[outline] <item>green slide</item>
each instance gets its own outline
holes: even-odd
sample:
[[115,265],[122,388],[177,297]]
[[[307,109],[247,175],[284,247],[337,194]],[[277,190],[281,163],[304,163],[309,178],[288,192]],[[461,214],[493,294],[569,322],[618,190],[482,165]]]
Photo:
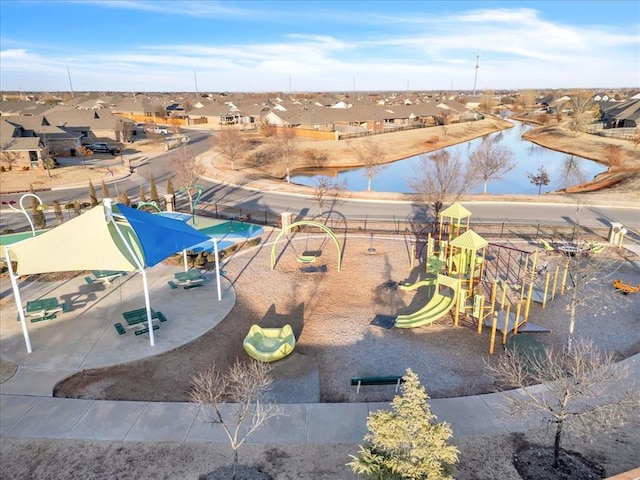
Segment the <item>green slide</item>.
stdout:
[[[435,283],[435,291],[433,296],[425,306],[419,310],[411,314],[401,315],[397,316],[394,326],[398,328],[413,328],[425,325],[430,324],[446,315],[455,304],[459,289],[460,284],[459,280],[443,275],[439,274]],[[421,285],[429,285],[424,281],[420,281]],[[413,289],[409,286],[402,286],[406,289]],[[445,293],[441,293],[444,288]]]

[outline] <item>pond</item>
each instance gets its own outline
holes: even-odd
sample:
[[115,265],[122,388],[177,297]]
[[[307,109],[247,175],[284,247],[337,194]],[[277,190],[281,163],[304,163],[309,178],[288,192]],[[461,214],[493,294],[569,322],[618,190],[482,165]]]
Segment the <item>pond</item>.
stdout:
[[[548,149],[522,139],[522,135],[534,127],[514,120],[514,127],[503,131],[493,133],[488,136],[513,152],[516,165],[501,181],[489,181],[486,193],[501,194],[538,194],[538,187],[532,184],[527,173],[536,173],[542,165],[550,177],[550,184],[542,187],[542,193],[556,190],[587,181],[592,180],[594,176],[606,171],[606,167],[590,160]],[[371,190],[376,191],[402,193],[413,193],[407,182],[414,174],[414,166],[420,155],[390,163],[373,178]],[[315,174],[292,175],[292,182],[303,185],[315,187],[322,175],[329,175],[342,184],[350,191],[367,191],[367,179],[364,168],[359,168],[337,172],[333,170],[319,171]],[[462,160],[466,162],[470,153],[474,151],[483,140],[481,137],[468,142],[444,148],[453,155],[459,153]],[[562,172],[565,165],[570,159],[574,168],[567,184],[562,181]],[[484,185],[480,184],[468,193],[482,193]]]

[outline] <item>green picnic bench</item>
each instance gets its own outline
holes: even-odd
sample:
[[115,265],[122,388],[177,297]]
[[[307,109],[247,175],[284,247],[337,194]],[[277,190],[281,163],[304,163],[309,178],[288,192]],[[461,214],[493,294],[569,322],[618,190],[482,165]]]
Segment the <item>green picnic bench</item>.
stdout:
[[351,380],[351,386],[357,386],[356,394],[358,394],[361,386],[364,385],[396,385],[396,393],[398,392],[400,384],[404,382],[403,376],[371,376],[369,377],[353,377]]
[[[147,322],[146,307],[123,313],[123,317],[127,323],[128,327],[132,327]],[[162,323],[167,321],[166,316],[161,312],[157,312],[152,309],[151,308],[152,320],[157,320]],[[114,327],[119,335],[124,335],[127,331],[126,326],[119,322],[114,324]],[[136,336],[149,332],[148,326],[135,331]],[[159,325],[153,325],[153,330],[159,329]]]
[[[147,327],[145,328],[134,331],[135,335],[139,335],[144,334],[149,332],[149,328]],[[159,329],[160,328],[159,325],[153,325],[153,329],[154,331]]]

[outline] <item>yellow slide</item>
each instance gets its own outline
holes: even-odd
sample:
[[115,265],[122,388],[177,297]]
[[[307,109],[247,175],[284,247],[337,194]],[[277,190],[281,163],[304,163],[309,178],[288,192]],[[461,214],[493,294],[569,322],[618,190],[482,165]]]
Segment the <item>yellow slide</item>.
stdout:
[[[435,291],[433,296],[425,306],[416,312],[410,314],[397,316],[394,326],[398,328],[413,328],[425,325],[430,324],[446,315],[455,304],[460,285],[459,280],[443,275],[439,274],[435,283]],[[446,290],[445,294],[441,292],[443,286]],[[404,289],[409,289],[406,285]]]

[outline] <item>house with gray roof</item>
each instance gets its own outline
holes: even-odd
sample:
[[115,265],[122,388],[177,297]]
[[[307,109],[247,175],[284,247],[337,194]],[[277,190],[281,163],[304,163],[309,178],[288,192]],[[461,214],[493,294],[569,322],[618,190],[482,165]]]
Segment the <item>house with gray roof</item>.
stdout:
[[0,136],[1,140],[0,149],[0,167],[8,170],[25,168],[39,168],[43,166],[42,159],[42,147],[40,138],[31,130],[25,129],[20,125],[12,122],[5,117],[0,120]]

